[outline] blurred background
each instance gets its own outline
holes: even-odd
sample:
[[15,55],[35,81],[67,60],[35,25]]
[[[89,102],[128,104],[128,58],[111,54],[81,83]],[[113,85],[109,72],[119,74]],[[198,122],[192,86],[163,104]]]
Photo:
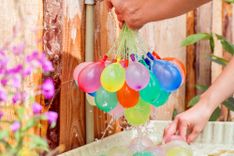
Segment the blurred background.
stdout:
[[[22,31],[28,44],[32,45],[32,49],[36,47],[42,50],[48,55],[54,66],[55,70],[51,75],[56,83],[56,96],[50,101],[46,100],[42,97],[37,97],[38,101],[43,104],[44,110],[52,110],[59,113],[59,119],[56,127],[52,129],[48,129],[48,124],[42,123],[40,134],[47,137],[52,148],[64,143],[67,151],[87,143],[87,137],[96,139],[116,133],[122,130],[127,126],[126,120],[122,119],[111,124],[107,132],[105,131],[111,118],[105,113],[95,108],[86,107],[87,102],[84,93],[79,90],[73,81],[72,75],[75,67],[80,63],[88,59],[99,60],[109,49],[114,43],[120,31],[117,20],[113,12],[108,12],[104,2],[99,1],[92,3],[85,4],[85,0],[1,0],[0,7],[0,43],[7,41],[15,29]],[[162,57],[175,57],[182,61],[186,66],[187,75],[185,84],[176,92],[172,94],[166,105],[155,110],[152,119],[163,120],[171,120],[173,116],[187,109],[194,104],[197,98],[194,98],[205,90],[223,69],[222,63],[230,59],[232,54],[227,49],[223,48],[223,43],[215,38],[214,41],[215,46],[213,50],[210,47],[210,41],[206,40],[198,42],[196,44],[185,47],[181,46],[181,43],[187,36],[198,33],[214,33],[224,36],[229,43],[234,42],[234,6],[221,0],[213,0],[212,2],[205,5],[182,16],[167,20],[151,23],[144,26],[140,31],[141,35],[151,49],[153,49]],[[233,107],[234,100],[230,98],[227,104],[221,105],[214,115],[212,120],[229,121],[234,120]],[[87,51],[87,33],[93,33],[93,50]],[[46,76],[39,73],[36,77],[32,77],[28,82],[38,82]],[[24,26],[22,29],[17,27],[19,19]],[[38,44],[32,43],[32,39],[37,39]],[[17,58],[12,57],[12,61]]]

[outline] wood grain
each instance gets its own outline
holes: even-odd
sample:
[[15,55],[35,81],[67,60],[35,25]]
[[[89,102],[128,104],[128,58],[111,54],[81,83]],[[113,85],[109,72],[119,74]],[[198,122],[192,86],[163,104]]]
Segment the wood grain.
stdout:
[[[209,41],[201,41],[196,44],[196,67],[195,65],[196,71],[196,84],[209,86],[211,83],[211,63],[210,58],[211,50],[209,45]],[[196,33],[210,33],[212,28],[212,3],[207,3],[209,4],[206,4],[197,9],[196,13],[196,17],[195,21],[196,25],[195,27],[196,29]],[[199,90],[197,90],[198,95],[200,93],[202,92]]]
[[[63,38],[62,47],[63,51],[62,56],[62,67],[61,84],[72,80],[72,74],[75,67],[79,63],[84,61],[84,5],[84,1],[80,0],[81,1],[64,1],[64,9]],[[84,95],[74,84],[68,83],[61,86],[60,112],[60,134],[59,141],[60,139],[60,144],[64,144],[67,151],[74,148],[85,144],[85,121],[84,106],[85,102]]]
[[[222,16],[223,2],[219,0],[213,0],[212,10],[213,14],[212,19],[212,32],[217,34],[222,35],[223,31],[222,26]],[[216,63],[212,63],[211,69],[212,73],[211,76],[212,82],[214,81],[221,72],[222,71],[222,67]],[[215,40],[215,47],[214,52],[213,54],[219,57],[223,57],[223,51],[221,43],[216,39]]]
[[[189,45],[191,46],[187,46],[186,51],[186,74],[186,86],[185,101],[186,107],[189,102],[196,94],[195,83],[196,85],[196,69],[193,67],[195,67],[196,55],[196,50],[194,45]],[[187,15],[187,36],[191,35],[195,33],[195,17],[196,11],[190,11]]]
[[[234,41],[233,38],[234,33],[233,31],[234,29],[232,24],[233,18],[233,9],[232,5],[227,3],[223,3],[223,10],[222,17],[223,21],[222,25],[223,31],[223,35],[228,41],[232,42]],[[224,106],[222,106],[222,118],[224,121],[231,120],[232,120],[234,116],[233,117],[233,112],[229,110]],[[230,60],[232,57],[232,55],[224,51],[223,56],[225,59]]]

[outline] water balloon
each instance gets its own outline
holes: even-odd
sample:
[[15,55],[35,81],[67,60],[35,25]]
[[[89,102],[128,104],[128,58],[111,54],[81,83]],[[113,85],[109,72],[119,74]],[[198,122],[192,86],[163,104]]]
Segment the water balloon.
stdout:
[[139,100],[139,93],[136,91],[132,89],[125,83],[124,85],[117,93],[118,100],[121,105],[125,108],[129,108],[135,106]]
[[109,92],[105,90],[105,89],[101,87],[96,93],[95,100],[96,106],[101,110],[105,112],[109,112],[116,107],[118,103],[116,93]]
[[125,78],[125,71],[121,64],[118,63],[114,63],[106,67],[103,71],[101,75],[101,81],[102,87],[106,90],[110,92],[115,92],[122,88],[123,84],[124,86]]
[[134,126],[136,126],[141,125],[145,123],[149,120],[150,112],[150,104],[147,103],[141,99],[140,99],[138,103],[133,107],[127,109],[126,108],[124,112],[125,116],[126,120],[127,118],[128,123]]
[[149,72],[147,68],[143,65],[141,63],[135,62],[131,62],[133,63],[129,64],[128,68],[126,70],[126,82],[129,87],[137,91],[141,90],[145,88],[149,82]]
[[96,62],[98,63],[94,63],[87,66],[81,71],[78,77],[78,82],[80,89],[84,91],[84,92],[91,93],[97,91],[100,87],[101,86],[100,81],[100,77],[102,72],[105,67],[104,63],[102,62]]

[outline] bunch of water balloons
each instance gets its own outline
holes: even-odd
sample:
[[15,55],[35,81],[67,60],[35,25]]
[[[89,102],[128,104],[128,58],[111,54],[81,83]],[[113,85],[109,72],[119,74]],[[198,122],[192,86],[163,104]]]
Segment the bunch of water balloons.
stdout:
[[175,58],[168,57],[168,58],[161,59],[156,52],[147,52],[141,48],[137,48],[140,43],[137,40],[137,36],[135,32],[126,27],[121,31],[119,40],[117,42],[117,49],[113,45],[114,48],[98,62],[85,62],[78,65],[74,71],[74,78],[79,88],[91,96],[93,96],[95,105],[102,111],[110,113],[115,119],[123,115],[123,114],[130,124],[135,126],[143,124],[149,120],[152,105],[153,106],[158,107],[166,103],[171,93],[177,90],[182,84],[185,78],[185,69],[183,64]]

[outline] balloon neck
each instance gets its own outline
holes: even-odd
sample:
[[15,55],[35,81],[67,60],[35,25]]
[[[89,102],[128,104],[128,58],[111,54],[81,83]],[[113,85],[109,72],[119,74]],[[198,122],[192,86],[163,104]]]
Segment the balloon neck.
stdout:
[[119,63],[120,63],[121,58],[119,57],[117,57],[116,62]]
[[124,60],[124,67],[127,68],[129,63],[129,61],[128,60]]
[[131,54],[130,57],[133,62],[135,61],[135,54]]
[[106,55],[104,55],[102,60],[101,61],[102,63],[106,62],[106,61],[108,58],[108,56]]
[[149,52],[147,54],[148,58],[149,58],[154,61],[155,59],[153,55]]
[[152,55],[155,57],[153,58],[160,59],[162,58],[154,51],[153,50]]
[[145,63],[149,66],[150,69],[151,65],[151,61],[147,58],[144,59]]
[[147,67],[147,65],[144,59],[142,59],[138,61],[143,64],[143,65]]

